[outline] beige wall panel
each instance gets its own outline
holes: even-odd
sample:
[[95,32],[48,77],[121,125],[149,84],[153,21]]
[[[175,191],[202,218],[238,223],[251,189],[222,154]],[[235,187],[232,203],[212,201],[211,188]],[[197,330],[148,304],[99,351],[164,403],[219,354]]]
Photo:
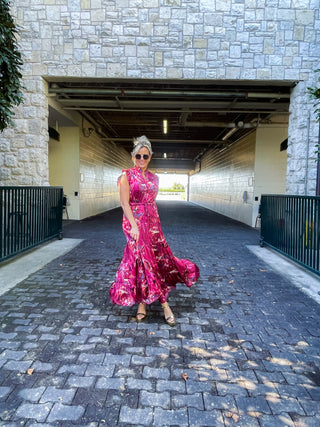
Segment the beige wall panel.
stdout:
[[79,202],[79,197],[75,196],[75,192],[79,192],[79,127],[65,127],[59,129],[60,141],[50,139],[49,144],[49,182],[51,186],[63,186],[64,192],[69,197],[70,204],[67,208],[70,219],[80,219]]
[[90,138],[80,137],[80,173],[79,177],[80,185],[80,215],[81,219],[109,210],[116,207],[120,204],[118,188],[117,187],[117,179],[120,175],[123,168],[128,168],[133,166],[130,155],[124,150],[111,143],[101,141],[101,139],[95,136],[91,136]]
[[254,201],[252,220],[254,226],[258,212],[261,194],[285,194],[286,188],[287,151],[280,151],[280,144],[288,137],[288,127],[284,126],[283,128],[258,128],[257,132],[256,141],[254,179],[254,196],[258,197],[258,201]]
[[[252,221],[253,191],[254,162],[255,148],[255,132],[244,139],[223,150],[211,150],[205,154],[202,160],[200,172],[190,177],[190,201],[201,205],[229,217],[251,225]],[[244,191],[247,197],[244,202]]]

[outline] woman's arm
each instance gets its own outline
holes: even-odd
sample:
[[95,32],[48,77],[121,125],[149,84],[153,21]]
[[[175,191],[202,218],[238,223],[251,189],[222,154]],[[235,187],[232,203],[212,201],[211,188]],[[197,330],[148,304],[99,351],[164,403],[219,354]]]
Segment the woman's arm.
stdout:
[[133,215],[129,202],[130,195],[129,184],[126,174],[124,173],[121,177],[119,182],[120,200],[121,206],[123,210],[124,214],[130,223],[131,227],[130,234],[131,237],[137,241],[139,237],[139,230],[134,218]]

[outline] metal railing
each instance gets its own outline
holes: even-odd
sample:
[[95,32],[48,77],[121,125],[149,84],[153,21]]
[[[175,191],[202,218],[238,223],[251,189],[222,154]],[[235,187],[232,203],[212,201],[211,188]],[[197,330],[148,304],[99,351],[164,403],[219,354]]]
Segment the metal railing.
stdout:
[[304,196],[272,195],[262,195],[261,200],[261,245],[267,245],[278,251],[317,274],[320,274],[320,241],[319,237],[320,227],[320,197]]
[[63,187],[7,187],[0,187],[0,262],[40,244],[55,237],[62,238]]

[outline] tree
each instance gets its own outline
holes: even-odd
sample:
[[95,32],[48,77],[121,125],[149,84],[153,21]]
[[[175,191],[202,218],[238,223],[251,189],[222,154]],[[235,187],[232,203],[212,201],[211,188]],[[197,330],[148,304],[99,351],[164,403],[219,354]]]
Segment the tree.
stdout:
[[[318,119],[316,120],[320,121],[320,87],[311,88],[313,87],[309,87],[307,88],[311,99],[315,100],[314,107],[316,108],[315,111],[317,115]],[[318,82],[320,83],[320,75],[318,78]],[[317,69],[316,72],[320,72],[320,69]]]
[[0,0],[0,132],[4,130],[8,125],[12,125],[13,107],[19,105],[22,101],[23,97],[22,96],[20,80],[22,76],[20,71],[23,63],[21,55],[17,48],[16,37],[18,30],[10,14],[10,0]]
[[176,181],[172,186],[172,190],[184,190],[184,186],[180,183],[176,183]]

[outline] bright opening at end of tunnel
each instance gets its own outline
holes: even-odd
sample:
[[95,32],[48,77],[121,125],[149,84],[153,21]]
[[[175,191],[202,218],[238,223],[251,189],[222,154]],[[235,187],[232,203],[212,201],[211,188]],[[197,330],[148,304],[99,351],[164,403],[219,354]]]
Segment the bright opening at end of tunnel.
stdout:
[[159,190],[157,200],[187,200],[188,182],[188,174],[172,174],[160,173],[162,174],[157,174],[159,178]]

